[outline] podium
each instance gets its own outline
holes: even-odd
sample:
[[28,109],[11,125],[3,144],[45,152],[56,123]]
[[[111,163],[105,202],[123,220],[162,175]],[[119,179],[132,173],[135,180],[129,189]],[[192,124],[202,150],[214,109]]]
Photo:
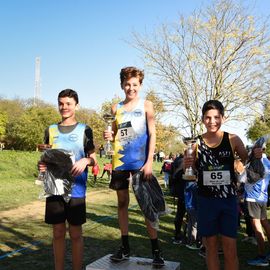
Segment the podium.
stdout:
[[151,270],[155,269],[170,270],[180,270],[180,263],[178,262],[169,261],[165,261],[165,265],[162,267],[157,268],[157,267],[152,266],[152,259],[148,258],[136,257],[130,257],[129,260],[125,260],[120,262],[111,262],[110,259],[111,254],[109,254],[95,261],[88,265],[87,264],[86,270]]

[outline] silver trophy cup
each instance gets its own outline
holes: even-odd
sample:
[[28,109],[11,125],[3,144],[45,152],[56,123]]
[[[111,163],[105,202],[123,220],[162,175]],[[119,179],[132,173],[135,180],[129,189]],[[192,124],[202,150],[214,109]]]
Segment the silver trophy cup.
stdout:
[[[112,123],[115,119],[115,116],[111,114],[106,113],[106,114],[103,115],[103,118],[107,125],[107,131],[112,131]],[[104,148],[106,155],[110,156],[115,154],[115,152],[114,152],[112,144],[110,140],[107,140],[105,145]]]
[[[196,181],[197,179],[197,177],[194,172],[192,167],[188,167],[189,168],[186,168],[184,176],[183,174],[183,179],[189,181]],[[187,157],[192,157],[193,151],[192,147],[195,142],[196,144],[196,141],[197,140],[188,138],[184,140],[184,142],[187,146],[187,148],[186,153]]]

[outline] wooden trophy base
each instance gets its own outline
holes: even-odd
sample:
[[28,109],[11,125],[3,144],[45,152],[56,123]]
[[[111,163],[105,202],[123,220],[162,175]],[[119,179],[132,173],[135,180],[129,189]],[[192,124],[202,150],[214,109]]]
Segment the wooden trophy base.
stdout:
[[115,154],[115,152],[113,151],[108,151],[107,150],[106,155],[110,156]]
[[196,175],[190,175],[184,174],[182,178],[187,181],[196,181],[197,179]]

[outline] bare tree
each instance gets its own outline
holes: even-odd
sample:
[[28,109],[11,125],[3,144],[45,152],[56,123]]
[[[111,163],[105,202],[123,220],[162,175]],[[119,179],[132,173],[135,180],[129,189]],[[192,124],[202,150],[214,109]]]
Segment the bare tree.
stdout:
[[133,33],[132,45],[141,52],[147,68],[155,76],[159,78],[159,88],[155,87],[158,93],[169,111],[176,113],[182,128],[188,129],[189,135],[194,136],[201,132],[201,108],[204,102],[211,99],[218,99],[223,103],[230,120],[242,120],[253,117],[260,108],[269,92],[265,84],[269,78],[269,71],[267,67],[269,60],[269,33],[267,27],[267,19],[255,18],[247,14],[247,9],[230,0],[214,1],[211,6],[199,11],[195,11],[192,16],[186,18],[180,16],[179,21],[173,24],[164,24],[157,30],[150,34]]

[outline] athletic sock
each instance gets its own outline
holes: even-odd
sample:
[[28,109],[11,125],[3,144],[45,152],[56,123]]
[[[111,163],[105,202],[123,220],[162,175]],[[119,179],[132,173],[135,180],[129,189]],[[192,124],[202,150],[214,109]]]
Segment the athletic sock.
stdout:
[[129,252],[130,251],[129,242],[128,235],[123,235],[121,236],[122,244],[122,245],[125,251]]
[[149,239],[151,240],[152,252],[153,254],[155,250],[159,250],[159,245],[158,238],[154,238],[156,239]]

